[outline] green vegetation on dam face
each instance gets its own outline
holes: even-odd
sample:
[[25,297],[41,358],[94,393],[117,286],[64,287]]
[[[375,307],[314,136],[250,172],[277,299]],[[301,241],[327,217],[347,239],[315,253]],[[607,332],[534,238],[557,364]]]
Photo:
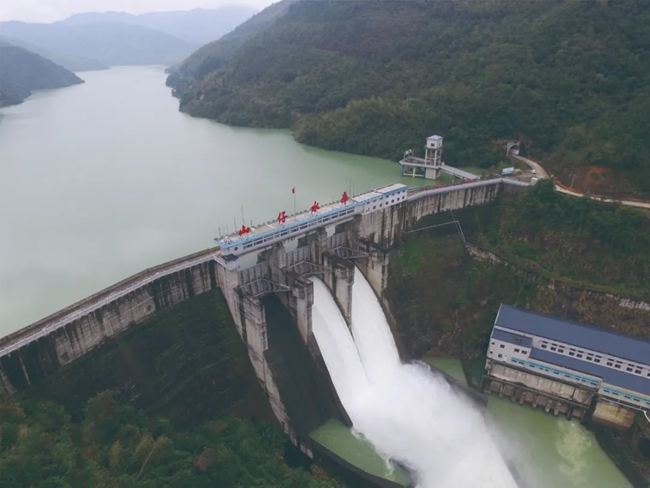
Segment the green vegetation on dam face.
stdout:
[[350,185],[358,192],[399,180],[416,186],[424,180],[400,179],[400,166],[389,161],[330,152],[298,145],[286,131],[238,129],[178,113],[177,103],[166,86],[162,67],[123,67],[83,74],[86,83],[61,90],[36,93],[21,105],[0,109],[0,208],[13,210],[0,212],[2,235],[11,237],[0,240],[0,336],[4,336],[142,270],[212,246],[214,237],[242,223],[242,213],[247,225],[274,220],[282,209],[292,214],[295,202],[290,190],[295,186],[296,209],[306,209],[316,200],[322,203],[337,200]]
[[192,427],[204,421],[230,415],[273,420],[272,414],[250,364],[245,346],[240,338],[222,294],[218,290],[199,295],[159,312],[150,319],[109,340],[76,361],[33,385],[23,392],[23,396],[30,399],[51,401],[64,406],[74,419],[82,418],[87,400],[106,390],[114,390],[118,401],[131,403],[150,414],[166,417],[177,427]]

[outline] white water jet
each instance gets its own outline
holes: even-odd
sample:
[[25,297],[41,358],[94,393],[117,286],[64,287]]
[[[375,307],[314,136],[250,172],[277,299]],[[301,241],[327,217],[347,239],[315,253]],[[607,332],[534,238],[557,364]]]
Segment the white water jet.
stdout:
[[516,488],[516,484],[489,434],[482,415],[453,392],[448,384],[422,364],[401,364],[395,343],[382,309],[371,288],[361,273],[357,271],[353,291],[353,338],[339,310],[325,285],[314,278],[313,330],[336,389],[357,431],[370,441],[379,452],[404,464],[416,472],[421,488]]

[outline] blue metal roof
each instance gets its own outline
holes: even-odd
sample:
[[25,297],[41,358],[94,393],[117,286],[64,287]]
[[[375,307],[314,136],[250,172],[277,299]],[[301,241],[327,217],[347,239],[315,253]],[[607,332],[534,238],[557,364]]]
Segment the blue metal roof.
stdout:
[[502,304],[495,320],[495,325],[565,343],[606,354],[644,364],[650,364],[650,342],[598,328],[540,314]]
[[532,339],[528,337],[518,335],[505,331],[497,329],[493,329],[491,337],[494,339],[501,341],[523,346],[524,347],[531,347],[532,343]]
[[646,395],[650,395],[650,378],[644,377],[627,372],[614,369],[590,362],[535,348],[532,351],[530,358],[535,359],[567,368],[601,378],[606,383],[629,390],[638,392]]

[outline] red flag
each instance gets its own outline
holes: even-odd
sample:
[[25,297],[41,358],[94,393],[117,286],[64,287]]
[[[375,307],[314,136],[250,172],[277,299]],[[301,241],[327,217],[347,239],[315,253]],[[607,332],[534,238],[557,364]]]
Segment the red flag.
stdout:
[[297,193],[295,191],[295,185],[292,189],[292,194],[293,194]]

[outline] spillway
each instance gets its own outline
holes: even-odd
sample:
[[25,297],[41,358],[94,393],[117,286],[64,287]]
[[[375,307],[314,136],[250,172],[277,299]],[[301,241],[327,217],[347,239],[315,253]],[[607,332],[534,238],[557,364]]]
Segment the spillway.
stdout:
[[313,331],[337,392],[353,423],[354,429],[370,441],[385,458],[397,460],[417,474],[419,488],[518,488],[490,435],[482,414],[453,392],[446,382],[420,363],[402,364],[390,329],[380,304],[365,277],[357,269],[353,289],[352,334],[327,288],[319,279],[314,279]]

